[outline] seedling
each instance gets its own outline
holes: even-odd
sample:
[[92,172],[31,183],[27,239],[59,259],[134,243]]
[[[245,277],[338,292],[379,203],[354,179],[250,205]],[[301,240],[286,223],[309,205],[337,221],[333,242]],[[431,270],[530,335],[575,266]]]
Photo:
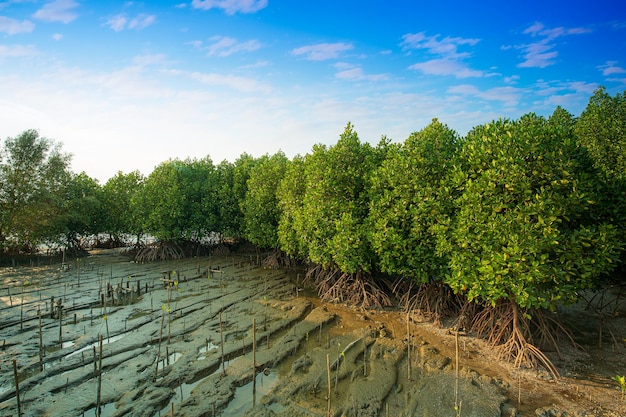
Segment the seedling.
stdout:
[[626,390],[626,380],[625,376],[616,375],[611,379],[613,380],[618,384],[621,390],[621,400],[624,401]]

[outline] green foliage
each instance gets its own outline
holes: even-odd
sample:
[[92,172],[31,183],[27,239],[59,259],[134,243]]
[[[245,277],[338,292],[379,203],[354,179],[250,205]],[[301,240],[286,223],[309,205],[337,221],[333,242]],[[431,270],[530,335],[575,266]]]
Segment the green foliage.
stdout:
[[139,171],[134,171],[127,174],[119,172],[104,184],[102,201],[103,207],[103,219],[101,231],[107,233],[112,236],[117,236],[126,233],[134,234],[138,236],[143,233],[142,226],[136,207],[133,206],[133,202],[144,186],[145,178]]
[[304,195],[306,188],[304,178],[305,169],[304,160],[301,156],[296,156],[287,164],[284,175],[279,184],[277,190],[278,205],[281,213],[279,220],[277,233],[280,249],[290,256],[296,258],[306,258],[307,251],[306,246],[306,239],[302,237],[305,230],[303,206]]
[[576,124],[575,129],[583,146],[587,149],[595,164],[606,176],[621,181],[626,181],[626,92],[611,97],[604,88],[599,88],[594,94]]
[[[626,93],[617,94],[612,98],[604,88],[599,88],[591,98],[587,106],[576,123],[575,131],[583,147],[590,155],[592,162],[598,173],[594,178],[594,182],[598,190],[599,197],[596,211],[603,220],[612,224],[619,228],[621,232],[620,239],[622,243],[626,244],[626,188]],[[626,251],[621,256],[623,269],[626,264]]]
[[172,160],[160,164],[147,178],[144,186],[136,196],[134,206],[144,220],[143,227],[146,232],[151,234],[160,240],[165,241],[196,240],[215,230],[217,223],[217,216],[215,212],[215,191],[211,188],[214,168],[210,159],[206,158],[202,160],[188,159],[184,161]]
[[457,134],[434,118],[431,124],[421,131],[411,135],[397,151],[391,152],[386,160],[373,174],[370,208],[371,234],[372,245],[379,259],[380,269],[385,273],[410,277],[420,282],[427,282],[433,278],[440,279],[447,269],[447,259],[439,254],[436,249],[437,226],[446,215],[450,217],[452,208],[445,190],[445,178],[455,161],[459,140]]
[[304,175],[305,189],[301,209],[301,229],[297,239],[303,240],[299,246],[306,249],[306,256],[309,260],[326,268],[335,265],[343,272],[372,271],[373,254],[368,244],[368,229],[365,224],[369,210],[369,179],[372,171],[382,159],[383,152],[378,152],[367,143],[362,144],[352,126],[349,122],[336,145],[329,148],[319,145],[314,147],[312,153],[306,156],[304,164]]
[[80,236],[93,235],[99,233],[102,229],[102,225],[99,221],[104,218],[102,200],[103,202],[103,193],[102,188],[97,181],[91,178],[84,173],[76,175],[72,175],[65,189],[65,194],[64,198],[65,206],[64,212],[65,222],[64,232],[67,246],[72,247],[77,249],[81,248]]
[[217,181],[218,186],[216,192],[217,201],[219,205],[218,209],[219,215],[219,227],[216,231],[221,232],[224,236],[238,238],[242,236],[244,232],[244,215],[242,209],[242,204],[245,199],[248,188],[247,183],[250,173],[257,161],[251,155],[244,153],[233,163],[224,161],[218,165],[216,169]]
[[621,392],[621,397],[622,401],[624,401],[626,390],[626,379],[624,376],[616,375],[612,377],[612,380],[616,382],[620,388]]
[[288,162],[287,158],[281,151],[273,155],[261,157],[252,168],[247,183],[247,192],[242,203],[242,209],[245,228],[245,238],[259,247],[275,249],[279,249],[278,234],[278,225],[280,218],[280,208],[278,203],[277,192],[278,186],[285,173]]
[[63,189],[70,176],[69,166],[71,159],[70,155],[61,152],[61,146],[53,141],[40,136],[36,130],[28,130],[13,138],[7,138],[0,152],[0,252],[4,252],[8,246],[28,245],[32,246],[47,238],[53,238],[62,232],[63,210]]
[[579,147],[569,131],[530,113],[517,121],[501,120],[473,129],[466,138],[460,156],[460,164],[452,173],[452,182],[455,192],[456,215],[451,219],[451,227],[441,246],[449,252],[451,272],[447,282],[456,292],[464,292],[470,300],[479,300],[493,305],[502,300],[513,300],[522,308],[553,308],[557,303],[574,301],[579,290],[593,286],[596,278],[614,267],[619,251],[615,228],[608,224],[597,224],[591,213],[595,198],[592,185],[578,155]]

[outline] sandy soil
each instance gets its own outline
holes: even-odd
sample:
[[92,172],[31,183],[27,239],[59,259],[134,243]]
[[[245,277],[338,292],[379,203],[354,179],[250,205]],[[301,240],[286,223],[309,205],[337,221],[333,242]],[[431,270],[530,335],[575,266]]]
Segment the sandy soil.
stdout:
[[[456,338],[449,330],[412,320],[408,327],[405,313],[390,311],[363,311],[345,306],[321,303],[301,285],[302,271],[266,269],[254,266],[255,256],[231,255],[137,265],[120,251],[93,251],[89,257],[69,262],[67,268],[54,264],[0,268],[0,416],[18,415],[13,362],[18,372],[21,414],[25,416],[95,416],[99,391],[102,416],[116,416],[322,416],[370,416],[626,416],[626,405],[612,376],[626,374],[626,304],[617,289],[593,300],[593,306],[603,306],[602,336],[598,312],[583,303],[562,313],[584,349],[573,349],[564,341],[560,354],[549,352],[563,377],[555,381],[543,370],[516,369],[495,359],[488,346],[466,334]],[[61,298],[63,317],[51,313]]]

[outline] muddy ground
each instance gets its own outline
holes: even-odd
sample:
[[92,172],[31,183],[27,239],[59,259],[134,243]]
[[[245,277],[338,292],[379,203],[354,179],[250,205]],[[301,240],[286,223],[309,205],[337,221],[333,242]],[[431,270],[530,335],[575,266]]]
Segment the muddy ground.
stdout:
[[[92,251],[91,256],[65,264],[53,263],[0,269],[0,416],[18,416],[14,364],[17,370],[21,415],[26,416],[95,416],[99,393],[102,416],[327,416],[400,416],[626,416],[626,405],[612,376],[626,374],[626,307],[616,290],[594,299],[594,305],[605,307],[601,334],[598,313],[583,303],[562,313],[584,351],[564,342],[560,352],[547,352],[563,376],[556,381],[544,370],[517,369],[496,360],[486,343],[463,334],[457,338],[445,327],[436,327],[413,316],[407,327],[407,316],[399,311],[363,311],[345,306],[321,303],[300,283],[304,271],[257,268],[255,256],[238,254],[143,264],[134,263],[122,251]],[[63,314],[59,320],[57,304],[60,298]]]

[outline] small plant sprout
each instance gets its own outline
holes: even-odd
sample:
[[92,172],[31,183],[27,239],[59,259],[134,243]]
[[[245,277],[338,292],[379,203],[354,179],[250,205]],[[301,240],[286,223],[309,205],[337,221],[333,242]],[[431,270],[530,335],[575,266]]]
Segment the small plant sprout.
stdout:
[[618,384],[621,390],[621,400],[624,401],[626,392],[626,380],[625,376],[616,375],[611,379],[613,380]]

